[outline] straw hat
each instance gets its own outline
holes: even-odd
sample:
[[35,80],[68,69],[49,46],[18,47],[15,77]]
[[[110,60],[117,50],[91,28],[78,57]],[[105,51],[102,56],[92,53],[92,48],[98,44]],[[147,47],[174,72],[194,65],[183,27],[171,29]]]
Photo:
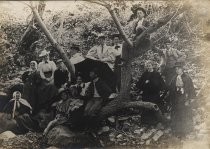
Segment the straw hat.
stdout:
[[39,56],[40,57],[42,57],[47,55],[51,52],[44,50],[43,50]]

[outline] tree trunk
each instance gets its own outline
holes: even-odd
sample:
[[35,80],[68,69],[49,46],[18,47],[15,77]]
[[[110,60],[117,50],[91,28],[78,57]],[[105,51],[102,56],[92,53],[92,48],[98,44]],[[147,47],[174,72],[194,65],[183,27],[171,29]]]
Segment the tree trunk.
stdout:
[[[26,30],[21,38],[20,42],[19,40],[18,50],[20,54],[25,55],[26,53],[30,53],[34,51],[34,46],[33,46],[35,42],[39,39],[40,36],[39,27],[37,23],[34,18],[33,16]],[[40,1],[38,7],[38,11],[40,16],[42,17],[44,12],[45,8],[46,5],[44,1]],[[28,59],[31,60],[31,58]],[[28,64],[27,60],[26,61]],[[31,55],[33,55],[32,53]]]
[[44,23],[39,15],[38,11],[35,9],[37,8],[31,7],[32,10],[35,18],[42,31],[43,31],[47,38],[55,49],[57,50],[63,60],[69,71],[71,74],[71,76],[74,80],[75,76],[75,70],[74,65],[71,64],[70,60],[63,49],[60,47],[51,34]]

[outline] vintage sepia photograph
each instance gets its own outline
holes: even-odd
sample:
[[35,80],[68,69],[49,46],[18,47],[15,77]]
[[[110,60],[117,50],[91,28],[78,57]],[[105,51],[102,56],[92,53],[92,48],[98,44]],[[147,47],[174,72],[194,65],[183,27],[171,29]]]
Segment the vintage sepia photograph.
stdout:
[[127,148],[150,149],[210,149],[210,33],[210,0],[199,1],[195,0],[101,0],[42,1],[0,1],[0,149],[51,149],[110,148],[123,149]]

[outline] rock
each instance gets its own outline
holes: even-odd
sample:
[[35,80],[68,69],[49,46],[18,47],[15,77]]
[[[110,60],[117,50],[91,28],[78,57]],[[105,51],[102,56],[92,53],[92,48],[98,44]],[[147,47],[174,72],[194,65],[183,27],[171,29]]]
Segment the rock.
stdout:
[[155,132],[155,134],[152,138],[155,142],[159,140],[158,139],[162,136],[163,136],[164,133],[162,132],[164,131],[158,130],[156,134]]
[[0,134],[0,140],[6,140],[16,137],[16,136],[13,132],[9,131],[6,131]]
[[47,148],[45,149],[60,149],[60,148],[53,146],[51,146]]
[[46,137],[47,138],[47,142],[49,145],[56,146],[61,146],[63,147],[73,145],[83,145],[89,142],[91,137],[84,133],[74,132],[70,131],[70,129],[68,127],[62,126],[59,125],[50,130]]
[[147,140],[145,144],[148,145],[151,143],[151,140]]
[[105,127],[102,127],[101,131],[100,129],[98,133],[99,135],[105,132],[107,132],[111,129],[107,126],[103,126]]
[[0,113],[0,133],[4,132],[5,131],[15,129],[17,126],[17,124],[15,120],[14,119],[10,119],[10,115],[4,113]]
[[110,117],[107,119],[112,123],[116,122],[115,121],[115,120],[114,116]]
[[122,138],[122,134],[120,134],[115,137],[117,138]]
[[152,129],[147,132],[143,133],[143,135],[141,137],[142,140],[146,140],[152,136],[152,134],[153,134],[158,130],[156,129]]
[[164,130],[162,129],[164,129],[164,125],[163,127],[162,123],[158,123],[156,127],[158,129]]
[[142,134],[146,129],[144,126],[143,128],[135,130],[134,133],[137,134]]

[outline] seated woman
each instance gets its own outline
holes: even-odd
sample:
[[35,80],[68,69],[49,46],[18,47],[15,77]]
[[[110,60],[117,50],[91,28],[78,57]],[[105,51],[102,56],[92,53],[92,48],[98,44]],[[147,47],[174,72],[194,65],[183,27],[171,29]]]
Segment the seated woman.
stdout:
[[16,126],[13,127],[15,128],[12,128],[12,131],[17,134],[22,134],[28,132],[30,130],[34,130],[38,128],[36,121],[32,120],[31,118],[32,108],[30,104],[24,99],[21,98],[21,93],[18,91],[17,91],[13,93],[13,99],[10,100],[8,104],[4,107],[4,112],[8,114],[9,114],[10,118],[15,120],[16,122]]
[[64,124],[65,125],[71,125],[72,122],[73,124],[73,117],[72,119],[73,112],[77,109],[78,109],[83,105],[83,101],[78,99],[76,99],[69,97],[68,90],[63,89],[61,90],[60,91],[59,96],[60,100],[57,102],[53,103],[53,105],[52,106],[55,111],[55,119],[49,122],[48,126],[45,129],[43,135],[47,135],[48,132],[54,127],[58,125]]
[[[136,86],[139,90],[140,94],[142,97],[142,101],[149,102],[156,104],[157,104],[161,111],[163,108],[163,102],[160,96],[160,92],[165,90],[166,88],[165,82],[164,81],[159,72],[156,72],[153,68],[152,62],[150,61],[148,61],[145,65],[146,70],[142,75],[138,81],[136,85]],[[154,124],[157,123],[158,120],[156,116],[155,117],[155,112],[147,110],[144,110],[142,114],[142,123],[150,124]]]
[[193,128],[192,110],[190,106],[190,99],[196,98],[195,97],[195,91],[193,83],[191,79],[183,70],[183,63],[178,62],[175,64],[176,74],[176,75],[172,80],[170,87],[170,98],[172,103],[171,116],[171,123],[172,131],[176,136],[181,137],[185,137],[188,133],[192,132]]

